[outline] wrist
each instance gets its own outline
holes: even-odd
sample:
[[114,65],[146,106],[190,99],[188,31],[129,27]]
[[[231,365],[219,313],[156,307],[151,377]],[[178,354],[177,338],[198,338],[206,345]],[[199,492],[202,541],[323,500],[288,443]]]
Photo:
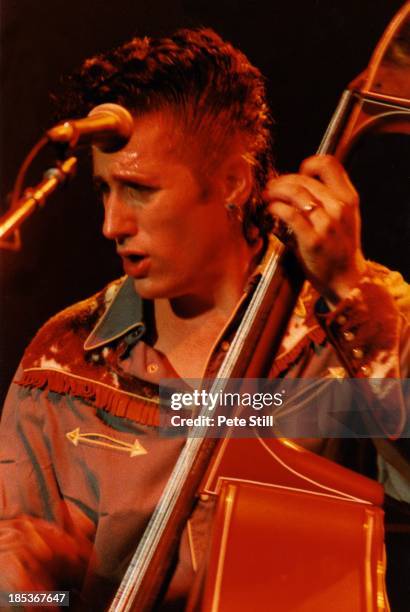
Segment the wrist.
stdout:
[[323,296],[331,308],[336,306],[341,301],[349,297],[354,289],[360,286],[361,283],[367,278],[368,272],[367,264],[361,253],[355,259],[354,263],[348,269],[345,273],[337,275],[322,293]]

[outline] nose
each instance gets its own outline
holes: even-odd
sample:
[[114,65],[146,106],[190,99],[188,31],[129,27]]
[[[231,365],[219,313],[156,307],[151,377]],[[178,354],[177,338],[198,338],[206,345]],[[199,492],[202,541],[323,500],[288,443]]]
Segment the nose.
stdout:
[[138,231],[138,225],[136,217],[136,211],[131,209],[115,192],[112,192],[104,198],[104,212],[103,235],[107,238],[121,244],[128,238],[136,235]]

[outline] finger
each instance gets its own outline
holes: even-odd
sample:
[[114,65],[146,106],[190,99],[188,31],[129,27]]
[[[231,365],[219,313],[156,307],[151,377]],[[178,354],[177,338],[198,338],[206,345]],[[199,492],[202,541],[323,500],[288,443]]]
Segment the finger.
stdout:
[[284,202],[276,201],[270,205],[271,212],[281,219],[285,223],[287,224],[294,233],[297,241],[299,243],[302,236],[305,241],[313,238],[313,234],[315,234],[313,226],[309,219],[297,208]]
[[[311,197],[310,192],[304,190],[299,187],[299,188],[295,196],[287,201],[290,206],[294,206],[303,216],[318,234],[328,235],[330,229],[334,223],[333,218],[321,203]],[[274,215],[276,212],[276,204],[272,204],[272,209]],[[280,188],[277,193],[280,193]],[[281,201],[280,199],[276,201]]]
[[54,555],[55,560],[60,559],[69,566],[76,566],[87,562],[90,556],[92,548],[91,542],[80,533],[74,536],[62,530],[54,524],[44,522],[42,534],[51,545]]
[[90,540],[94,537],[96,529],[94,522],[81,511],[76,504],[69,500],[64,503],[64,507],[65,514],[64,521],[64,526],[67,532],[71,534],[75,537],[80,533]]
[[33,567],[27,568],[27,563],[12,553],[8,553],[2,556],[3,564],[0,580],[0,590],[5,591],[22,591],[45,590],[52,590],[53,584],[43,576],[40,576]]
[[10,549],[37,568],[43,567],[50,576],[58,577],[62,571],[68,575],[76,576],[81,574],[83,568],[89,561],[92,550],[92,543],[80,532],[73,536],[54,524],[39,518],[23,516],[3,522],[0,532],[4,534],[0,540],[0,544],[10,538],[10,532],[14,531],[15,535],[14,539],[15,545],[9,545]]
[[347,173],[341,163],[335,157],[327,155],[317,155],[308,158],[301,164],[300,173],[310,177],[318,177],[338,198],[347,204],[358,205],[358,195]]
[[325,209],[321,206],[317,206],[310,211],[303,211],[304,216],[307,217],[313,227],[314,230],[318,236],[322,236],[327,239],[329,239],[335,234],[336,228],[335,229],[336,224]]
[[26,540],[29,544],[33,555],[42,562],[47,563],[51,561],[53,557],[53,552],[49,545],[45,534],[42,530],[38,529],[36,523],[32,520],[28,518],[24,518],[24,528]]
[[333,193],[324,185],[316,179],[306,176],[291,174],[293,175],[284,175],[269,182],[265,190],[265,198],[270,199],[279,200],[296,205],[299,209],[303,210],[307,204],[312,203],[317,207],[320,206],[327,211],[330,216],[336,220],[340,218],[343,206],[341,201],[335,198]]

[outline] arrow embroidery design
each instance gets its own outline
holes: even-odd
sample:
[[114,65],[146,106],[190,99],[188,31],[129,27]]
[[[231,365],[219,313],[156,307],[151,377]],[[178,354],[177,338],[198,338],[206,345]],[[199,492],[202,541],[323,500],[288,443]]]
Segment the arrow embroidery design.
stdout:
[[75,447],[80,443],[108,448],[109,448],[129,453],[131,458],[138,456],[147,454],[147,451],[136,438],[133,444],[131,444],[111,437],[103,434],[95,433],[80,433],[80,429],[79,427],[71,431],[66,433],[66,437]]

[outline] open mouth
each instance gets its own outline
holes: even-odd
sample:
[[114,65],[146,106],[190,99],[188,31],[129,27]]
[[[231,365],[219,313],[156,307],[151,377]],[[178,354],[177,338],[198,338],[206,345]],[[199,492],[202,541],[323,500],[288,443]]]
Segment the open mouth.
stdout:
[[144,277],[148,272],[150,265],[150,259],[148,255],[141,253],[134,253],[120,252],[121,257],[123,262],[124,271],[135,278],[140,278]]
[[146,255],[133,254],[129,254],[131,255],[127,255],[124,257],[133,263],[137,263],[143,260],[145,256]]

